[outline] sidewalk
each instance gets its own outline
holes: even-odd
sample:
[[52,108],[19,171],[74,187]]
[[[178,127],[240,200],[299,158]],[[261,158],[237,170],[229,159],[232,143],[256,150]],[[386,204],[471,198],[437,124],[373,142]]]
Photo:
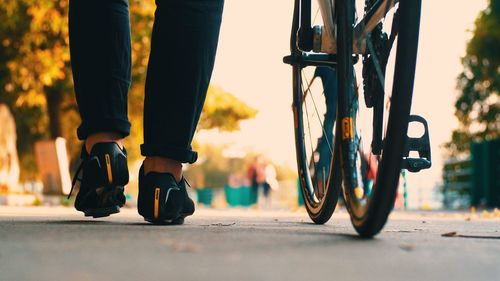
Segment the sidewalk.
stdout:
[[[214,210],[200,208],[194,217],[187,219],[184,226],[154,226],[144,223],[134,209],[124,209],[122,213],[107,219],[93,220],[85,218],[71,208],[57,207],[32,207],[28,208],[0,207],[0,280],[204,280],[239,280],[407,280],[497,280],[500,275],[500,219],[467,218],[467,214],[396,212],[381,234],[370,240],[358,239],[344,210],[340,210],[328,224],[312,225],[304,210],[296,212],[241,210]],[[451,231],[469,238],[441,236]]]

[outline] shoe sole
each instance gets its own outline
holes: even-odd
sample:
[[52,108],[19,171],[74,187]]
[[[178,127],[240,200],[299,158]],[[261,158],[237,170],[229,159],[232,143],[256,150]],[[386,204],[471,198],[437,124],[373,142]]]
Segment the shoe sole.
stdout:
[[181,225],[183,224],[186,217],[191,215],[193,214],[183,214],[179,217],[174,219],[152,219],[144,218],[144,220],[150,223],[157,225]]
[[[89,208],[83,211],[85,216],[87,217],[100,218],[109,216],[113,214],[121,212],[120,211],[120,207],[124,206],[120,204],[116,204],[118,205],[113,205],[105,207],[97,208]],[[115,202],[118,201],[117,197],[122,196],[124,197],[124,188],[121,186],[116,186],[116,187],[110,190],[104,191],[99,195],[102,197],[106,197],[113,196]]]
[[106,217],[120,212],[120,208],[117,204],[116,206],[114,206],[103,208],[88,209],[84,211],[85,216],[89,217],[98,218]]

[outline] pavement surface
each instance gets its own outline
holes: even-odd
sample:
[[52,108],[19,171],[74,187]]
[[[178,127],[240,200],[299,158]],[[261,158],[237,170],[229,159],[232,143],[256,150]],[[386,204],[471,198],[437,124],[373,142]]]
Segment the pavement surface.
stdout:
[[[55,207],[0,207],[0,280],[201,280],[205,281],[218,280],[412,280],[500,280],[500,218],[485,219],[467,214],[437,213],[395,212],[382,232],[373,239],[360,239],[354,231],[344,210],[336,211],[330,222],[324,225],[313,225],[303,210],[295,212],[275,211],[201,209],[182,226],[154,226],[143,222],[134,209],[123,209],[121,213],[109,218],[94,220],[85,218],[71,208]],[[442,237],[442,233],[457,232],[451,237]]]

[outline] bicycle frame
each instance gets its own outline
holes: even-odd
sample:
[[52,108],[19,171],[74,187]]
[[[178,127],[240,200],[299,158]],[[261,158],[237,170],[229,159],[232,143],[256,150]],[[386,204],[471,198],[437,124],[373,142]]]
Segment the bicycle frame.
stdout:
[[[298,30],[297,46],[299,50],[306,52],[312,51],[316,53],[336,54],[336,42],[335,7],[335,0],[317,0],[323,20],[323,26],[311,26],[311,0],[296,0],[296,8],[300,7],[297,15],[300,19],[300,26]],[[399,0],[379,0],[373,4],[369,11],[367,11],[363,19],[359,20],[353,30],[353,52],[356,54],[364,54],[366,51],[366,36],[375,28],[378,23]]]

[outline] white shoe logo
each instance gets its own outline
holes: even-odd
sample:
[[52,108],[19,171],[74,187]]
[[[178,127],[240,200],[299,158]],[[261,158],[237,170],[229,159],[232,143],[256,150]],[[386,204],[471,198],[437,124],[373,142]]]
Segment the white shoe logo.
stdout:
[[180,190],[180,189],[176,187],[172,188],[170,188],[167,192],[165,202],[166,205],[169,197],[170,192],[173,190],[181,191]]

